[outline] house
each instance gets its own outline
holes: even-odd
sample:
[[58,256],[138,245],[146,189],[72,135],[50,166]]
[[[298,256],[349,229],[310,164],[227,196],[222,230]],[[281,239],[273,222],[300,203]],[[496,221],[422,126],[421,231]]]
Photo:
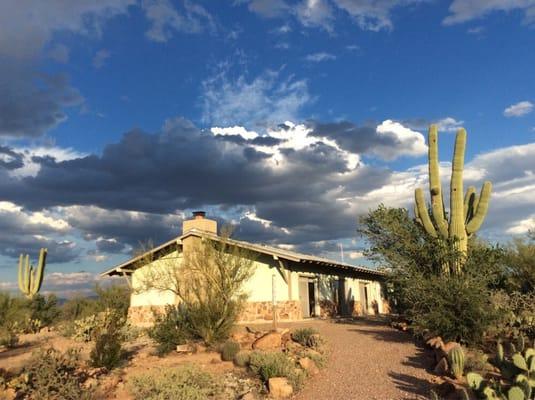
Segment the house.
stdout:
[[[382,272],[368,268],[355,266],[337,261],[285,250],[275,247],[230,239],[226,239],[230,246],[237,246],[255,255],[254,272],[244,289],[249,296],[245,309],[240,318],[245,322],[273,320],[275,308],[277,320],[297,320],[310,317],[341,315],[359,315],[383,313],[388,312],[388,304],[383,300],[381,283],[384,277]],[[138,325],[149,325],[153,317],[153,310],[163,310],[167,304],[178,304],[177,296],[169,291],[148,290],[140,289],[143,277],[154,268],[161,268],[166,259],[182,262],[191,242],[200,239],[219,241],[223,239],[217,234],[217,222],[205,217],[205,212],[195,212],[193,219],[184,221],[182,235],[177,237],[102,273],[101,276],[126,276],[131,283],[133,289],[130,303],[129,318],[132,323]]]

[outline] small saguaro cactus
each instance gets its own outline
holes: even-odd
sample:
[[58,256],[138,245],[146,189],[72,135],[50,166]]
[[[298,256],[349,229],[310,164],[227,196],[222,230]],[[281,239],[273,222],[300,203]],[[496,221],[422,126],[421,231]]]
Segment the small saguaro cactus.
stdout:
[[41,287],[43,279],[47,253],[47,249],[41,247],[37,268],[30,264],[29,255],[25,255],[21,254],[19,260],[18,278],[19,288],[24,295],[29,298],[33,298],[39,291]]
[[[450,219],[448,223],[445,211],[439,171],[438,148],[438,132],[437,125],[430,125],[428,137],[429,147],[429,182],[433,222],[430,217],[422,188],[415,189],[415,217],[429,235],[443,239],[450,239],[454,241],[457,250],[464,256],[467,252],[468,238],[480,228],[487,213],[492,186],[490,182],[484,182],[480,195],[476,195],[476,187],[470,186],[467,190],[463,201],[463,174],[466,139],[466,131],[462,129],[457,130],[454,152],[450,185]],[[464,261],[460,260],[451,267],[454,272],[460,272]]]

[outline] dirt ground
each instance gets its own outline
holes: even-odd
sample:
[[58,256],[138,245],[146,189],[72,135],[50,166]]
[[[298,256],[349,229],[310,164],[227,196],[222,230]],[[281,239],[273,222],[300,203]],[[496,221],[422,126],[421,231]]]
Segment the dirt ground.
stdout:
[[[278,326],[287,328],[310,327],[317,328],[327,341],[329,362],[320,375],[308,380],[304,389],[295,396],[295,400],[357,400],[424,399],[428,397],[432,375],[426,371],[432,366],[432,356],[416,345],[409,334],[394,330],[380,320],[362,319],[358,320],[324,321],[314,320],[292,323],[282,323]],[[236,369],[231,362],[222,362],[218,353],[212,352],[202,352],[191,355],[172,353],[162,359],[154,355],[154,348],[149,339],[142,338],[126,345],[128,357],[123,367],[111,373],[98,384],[109,387],[107,399],[131,399],[126,389],[126,383],[129,377],[157,368],[172,367],[191,362],[219,375]],[[78,342],[63,337],[54,332],[31,335],[21,335],[19,346],[15,349],[0,351],[0,368],[13,369],[21,368],[31,356],[32,351],[50,346],[62,351],[72,347],[81,348],[81,357],[88,359],[91,345]],[[270,329],[271,325],[250,325],[255,329]]]

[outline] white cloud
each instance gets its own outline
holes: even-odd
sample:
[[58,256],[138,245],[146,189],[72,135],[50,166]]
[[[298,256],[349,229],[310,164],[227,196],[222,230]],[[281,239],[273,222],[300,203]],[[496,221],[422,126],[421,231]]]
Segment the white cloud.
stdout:
[[427,148],[424,136],[420,133],[403,126],[401,123],[390,120],[385,120],[378,126],[376,130],[378,134],[388,136],[394,136],[399,144],[399,146],[376,146],[373,150],[374,153],[387,160],[391,160],[400,156],[400,150],[402,155],[417,156],[427,153]]
[[206,9],[199,5],[188,1],[184,1],[184,10],[181,14],[169,0],[142,0],[142,7],[151,25],[146,34],[148,39],[158,42],[166,42],[172,37],[174,32],[191,33],[199,33],[205,30],[215,31],[215,24],[212,15],[206,11]]
[[530,113],[533,109],[534,105],[529,101],[521,101],[508,107],[503,112],[504,116],[509,117],[519,117]]
[[9,175],[20,178],[30,176],[36,176],[40,169],[40,164],[32,159],[35,157],[50,157],[58,161],[65,161],[83,157],[86,155],[71,148],[64,148],[51,146],[51,147],[42,146],[40,147],[16,147],[12,149],[16,152],[22,154],[24,164],[23,167],[9,171]]
[[13,222],[24,227],[24,229],[30,232],[37,232],[41,229],[55,232],[64,233],[70,229],[70,224],[59,216],[55,216],[51,213],[47,211],[39,211],[37,212],[25,211],[19,206],[11,202],[4,201],[0,201],[0,218],[7,217]]
[[305,59],[310,62],[319,62],[331,60],[335,60],[336,56],[332,54],[324,52],[319,52],[317,53],[313,53],[306,56]]
[[450,14],[442,21],[446,25],[451,25],[465,22],[483,17],[493,12],[501,12],[524,11],[524,23],[532,23],[535,19],[535,2],[532,0],[454,0],[449,7]]
[[304,0],[296,6],[295,12],[298,19],[305,27],[320,27],[331,33],[334,27],[332,27],[334,19],[331,6],[324,0]]
[[92,64],[94,68],[98,69],[102,68],[105,64],[107,59],[112,55],[109,51],[105,49],[100,49],[102,50],[97,51],[94,57],[93,56]]
[[453,132],[458,130],[458,129],[463,127],[464,121],[460,121],[455,119],[455,118],[450,117],[446,117],[441,119],[434,122],[434,123],[438,125],[438,129],[439,131],[448,132]]
[[532,214],[532,215],[525,219],[523,219],[519,221],[517,221],[508,228],[506,232],[513,235],[517,235],[526,234],[526,233],[535,229],[535,214]]
[[213,127],[210,129],[213,134],[217,136],[217,135],[226,136],[239,136],[247,140],[253,139],[259,136],[256,132],[246,130],[245,127],[235,126],[233,127],[227,127],[223,128],[219,127]]
[[291,76],[283,78],[281,72],[269,70],[252,80],[248,80],[245,76],[241,75],[236,79],[232,80],[228,78],[228,68],[203,82],[203,91],[201,98],[203,109],[202,118],[205,123],[221,126],[229,126],[237,124],[246,126],[278,124],[282,121],[298,119],[299,112],[306,105],[312,101],[306,80],[298,80]]

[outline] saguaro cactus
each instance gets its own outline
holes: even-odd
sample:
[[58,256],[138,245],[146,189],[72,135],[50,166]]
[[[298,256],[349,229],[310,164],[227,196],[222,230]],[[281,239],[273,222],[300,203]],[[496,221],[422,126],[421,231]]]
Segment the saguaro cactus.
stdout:
[[35,268],[30,263],[28,254],[24,256],[23,254],[20,255],[19,262],[18,278],[19,288],[26,297],[31,298],[35,296],[40,290],[43,279],[47,253],[47,249],[41,248],[37,267]]
[[[450,219],[448,223],[444,206],[439,170],[438,149],[438,134],[436,125],[430,125],[428,138],[429,146],[429,181],[432,213],[434,224],[430,217],[422,188],[415,189],[415,213],[416,219],[424,228],[429,235],[445,239],[452,239],[463,258],[467,251],[468,238],[480,228],[487,213],[492,186],[487,180],[484,184],[478,197],[475,187],[470,186],[467,190],[463,200],[463,174],[466,139],[466,131],[462,129],[457,130],[454,152],[450,185]],[[459,260],[452,268],[455,272],[459,272],[463,264],[463,260]]]

